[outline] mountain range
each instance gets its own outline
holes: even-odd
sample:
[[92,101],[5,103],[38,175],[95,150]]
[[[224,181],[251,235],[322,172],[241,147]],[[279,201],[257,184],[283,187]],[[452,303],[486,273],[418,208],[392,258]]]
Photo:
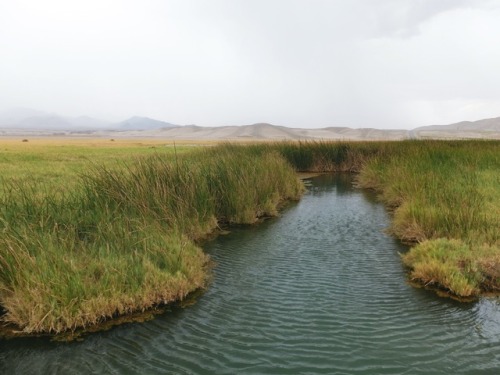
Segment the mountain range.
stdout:
[[148,130],[164,128],[176,127],[176,125],[146,117],[135,116],[123,121],[115,123],[94,118],[87,116],[69,117],[47,112],[24,108],[16,108],[0,112],[0,128],[7,129],[44,130],[72,131],[75,132],[82,131],[113,130],[117,131],[138,130]]
[[419,127],[411,130],[388,130],[369,128],[329,127],[313,129],[305,128],[292,128],[264,123],[245,125],[206,127],[191,125],[181,126],[145,117],[135,116],[119,122],[104,121],[86,116],[70,117],[29,109],[13,109],[6,111],[0,112],[0,136],[82,136],[124,138],[142,137],[146,138],[150,137],[170,139],[201,140],[300,140],[328,139],[345,140],[390,140],[413,139],[451,139],[474,138],[500,139],[500,117],[471,122],[466,121],[448,125],[436,125]]

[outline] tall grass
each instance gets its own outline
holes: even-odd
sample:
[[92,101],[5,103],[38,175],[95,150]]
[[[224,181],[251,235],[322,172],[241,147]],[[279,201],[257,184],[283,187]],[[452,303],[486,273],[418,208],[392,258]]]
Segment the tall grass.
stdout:
[[403,256],[403,261],[411,270],[410,277],[414,280],[446,290],[455,295],[466,297],[475,296],[483,291],[500,290],[500,260],[500,142],[479,142],[428,142],[411,144],[402,152],[389,159],[375,158],[369,161],[359,176],[360,185],[377,189],[383,201],[394,209],[392,233],[405,240],[419,243],[408,253]]
[[351,142],[329,141],[288,141],[281,142],[251,145],[246,147],[253,148],[254,152],[276,151],[282,155],[297,171],[318,172],[359,172],[362,168],[365,161],[373,155],[380,155],[385,153],[387,148],[392,143],[386,142]]
[[326,142],[283,143],[253,147],[264,149],[277,149],[297,170],[320,171],[350,171],[359,172],[356,177],[357,185],[364,188],[374,189],[393,214],[390,231],[402,240],[416,245],[402,259],[410,269],[410,276],[413,280],[445,290],[455,295],[467,297],[479,295],[482,291],[500,290],[500,141],[405,141],[400,142],[360,142],[356,143]]
[[88,326],[117,315],[146,309],[156,304],[182,299],[190,292],[204,286],[207,278],[207,257],[195,243],[221,223],[253,223],[260,216],[276,214],[277,205],[287,199],[298,199],[302,191],[302,185],[287,162],[276,153],[263,153],[257,157],[251,150],[227,145],[172,158],[156,155],[114,168],[95,166],[83,175],[77,190],[63,195],[41,194],[38,187],[23,186],[5,187],[0,213],[0,304],[5,311],[2,319],[17,326],[25,332],[56,332]]
[[4,311],[3,320],[16,325],[25,332],[58,332],[94,324],[114,316],[148,308],[156,304],[184,298],[186,294],[205,285],[207,258],[196,244],[220,224],[249,224],[266,215],[275,215],[279,204],[286,199],[298,199],[303,188],[294,171],[349,171],[357,173],[356,181],[360,187],[374,189],[393,214],[391,230],[394,235],[415,245],[402,259],[410,269],[410,277],[423,284],[438,287],[458,296],[474,296],[486,291],[500,291],[500,143],[495,141],[406,141],[402,142],[290,142],[241,146],[227,144],[182,155],[154,155],[116,166],[98,164],[71,185],[77,188],[45,191],[38,186],[24,182],[3,183],[0,205],[0,305]]

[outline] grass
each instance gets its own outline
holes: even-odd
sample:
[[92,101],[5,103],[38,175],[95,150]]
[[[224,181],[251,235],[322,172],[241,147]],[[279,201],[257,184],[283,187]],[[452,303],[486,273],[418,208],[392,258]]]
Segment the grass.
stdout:
[[155,154],[120,163],[118,167],[95,164],[85,171],[72,190],[42,194],[42,189],[35,184],[5,183],[12,189],[5,189],[0,208],[0,303],[5,312],[3,320],[16,326],[26,333],[50,332],[55,333],[92,325],[112,317],[149,308],[155,305],[183,299],[188,293],[205,286],[207,278],[207,257],[196,244],[222,222],[235,224],[255,222],[258,217],[276,214],[278,204],[287,199],[298,199],[303,188],[294,171],[279,154],[270,152],[256,156],[248,149],[225,145],[207,149],[199,149],[180,155]]
[[433,285],[461,297],[476,296],[485,291],[500,290],[500,279],[497,271],[500,267],[500,158],[500,142],[428,142],[423,145],[409,145],[406,150],[397,157],[386,160],[380,158],[371,160],[362,172],[359,179],[362,186],[372,187],[380,192],[381,198],[387,205],[395,209],[391,231],[401,239],[418,243],[409,253],[403,256],[403,261],[410,269],[410,278],[426,285]]
[[[463,297],[473,297],[489,291],[500,291],[500,141],[431,141],[422,141],[341,143],[335,142],[280,143],[270,146],[278,150],[299,170],[328,171],[358,171],[356,178],[358,186],[375,190],[384,204],[391,210],[393,216],[390,232],[404,241],[416,245],[403,258],[403,262],[410,270],[410,278],[419,283],[447,291],[452,295]],[[264,148],[269,146],[253,146],[257,148]]]
[[101,140],[94,146],[82,144],[56,145],[31,142],[1,145],[3,191],[0,195],[0,304],[4,310],[3,320],[15,324],[25,332],[56,332],[88,326],[118,315],[146,309],[154,305],[184,298],[188,293],[205,285],[207,276],[207,258],[196,244],[221,224],[252,224],[261,216],[276,215],[279,204],[286,199],[298,199],[303,189],[294,171],[330,172],[335,171],[355,171],[357,184],[364,188],[374,189],[393,215],[390,231],[396,236],[415,245],[402,258],[414,281],[447,291],[453,295],[468,297],[491,291],[500,292],[500,141],[321,142],[282,142],[239,146],[228,144],[207,148],[168,147],[145,143],[123,144]]
[[89,139],[64,139],[43,138],[39,139],[31,139],[27,142],[23,142],[19,139],[1,139],[0,144],[0,180],[22,183],[36,184],[43,190],[72,190],[79,184],[78,175],[87,168],[90,163],[102,165],[112,165],[116,167],[118,161],[126,161],[136,157],[157,154],[172,156],[174,152],[183,153],[193,149],[192,144],[177,144],[156,140],[117,140],[93,138]]
[[403,261],[411,270],[411,277],[421,282],[425,285],[442,288],[455,295],[463,297],[475,296],[482,292],[500,292],[500,254],[498,246],[483,244],[468,244],[463,241],[455,239],[438,238],[438,239],[424,241],[402,257]]

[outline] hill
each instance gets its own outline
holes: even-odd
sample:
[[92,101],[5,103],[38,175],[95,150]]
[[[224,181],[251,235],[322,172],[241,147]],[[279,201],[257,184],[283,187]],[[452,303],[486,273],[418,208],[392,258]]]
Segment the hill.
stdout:
[[410,135],[414,138],[427,138],[438,139],[461,138],[473,138],[500,139],[500,117],[469,122],[469,120],[447,125],[435,125],[420,127],[410,131]]
[[412,130],[389,130],[370,128],[328,127],[311,129],[307,128],[292,128],[264,123],[258,123],[250,125],[217,126],[211,127],[192,125],[181,126],[146,117],[134,116],[126,120],[115,123],[108,122],[86,116],[72,117],[67,117],[56,114],[24,108],[18,108],[0,112],[0,135],[7,136],[25,136],[33,137],[42,136],[111,137],[130,138],[151,137],[168,139],[191,140],[343,140],[385,140],[424,139],[500,139],[500,117],[471,122],[465,121],[447,125],[436,125],[419,127]]
[[153,130],[157,129],[178,127],[179,126],[166,122],[157,120],[146,117],[135,116],[128,119],[118,123],[111,127],[111,128],[124,131],[129,130]]

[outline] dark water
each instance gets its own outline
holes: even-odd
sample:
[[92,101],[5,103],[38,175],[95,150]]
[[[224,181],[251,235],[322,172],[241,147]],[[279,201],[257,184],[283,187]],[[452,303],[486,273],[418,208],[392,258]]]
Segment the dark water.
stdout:
[[438,297],[430,292],[409,287],[397,253],[406,249],[382,232],[389,219],[383,207],[362,192],[352,189],[347,176],[323,176],[314,180],[309,193],[298,203],[285,210],[282,217],[252,228],[234,230],[231,235],[219,238],[206,247],[217,263],[213,283],[194,305],[184,309],[178,308],[149,322],[123,325],[108,331],[87,336],[83,342],[56,343],[43,339],[28,339],[0,342],[0,374],[333,374],[494,374],[500,372],[500,301],[489,298],[473,304],[463,304]]

